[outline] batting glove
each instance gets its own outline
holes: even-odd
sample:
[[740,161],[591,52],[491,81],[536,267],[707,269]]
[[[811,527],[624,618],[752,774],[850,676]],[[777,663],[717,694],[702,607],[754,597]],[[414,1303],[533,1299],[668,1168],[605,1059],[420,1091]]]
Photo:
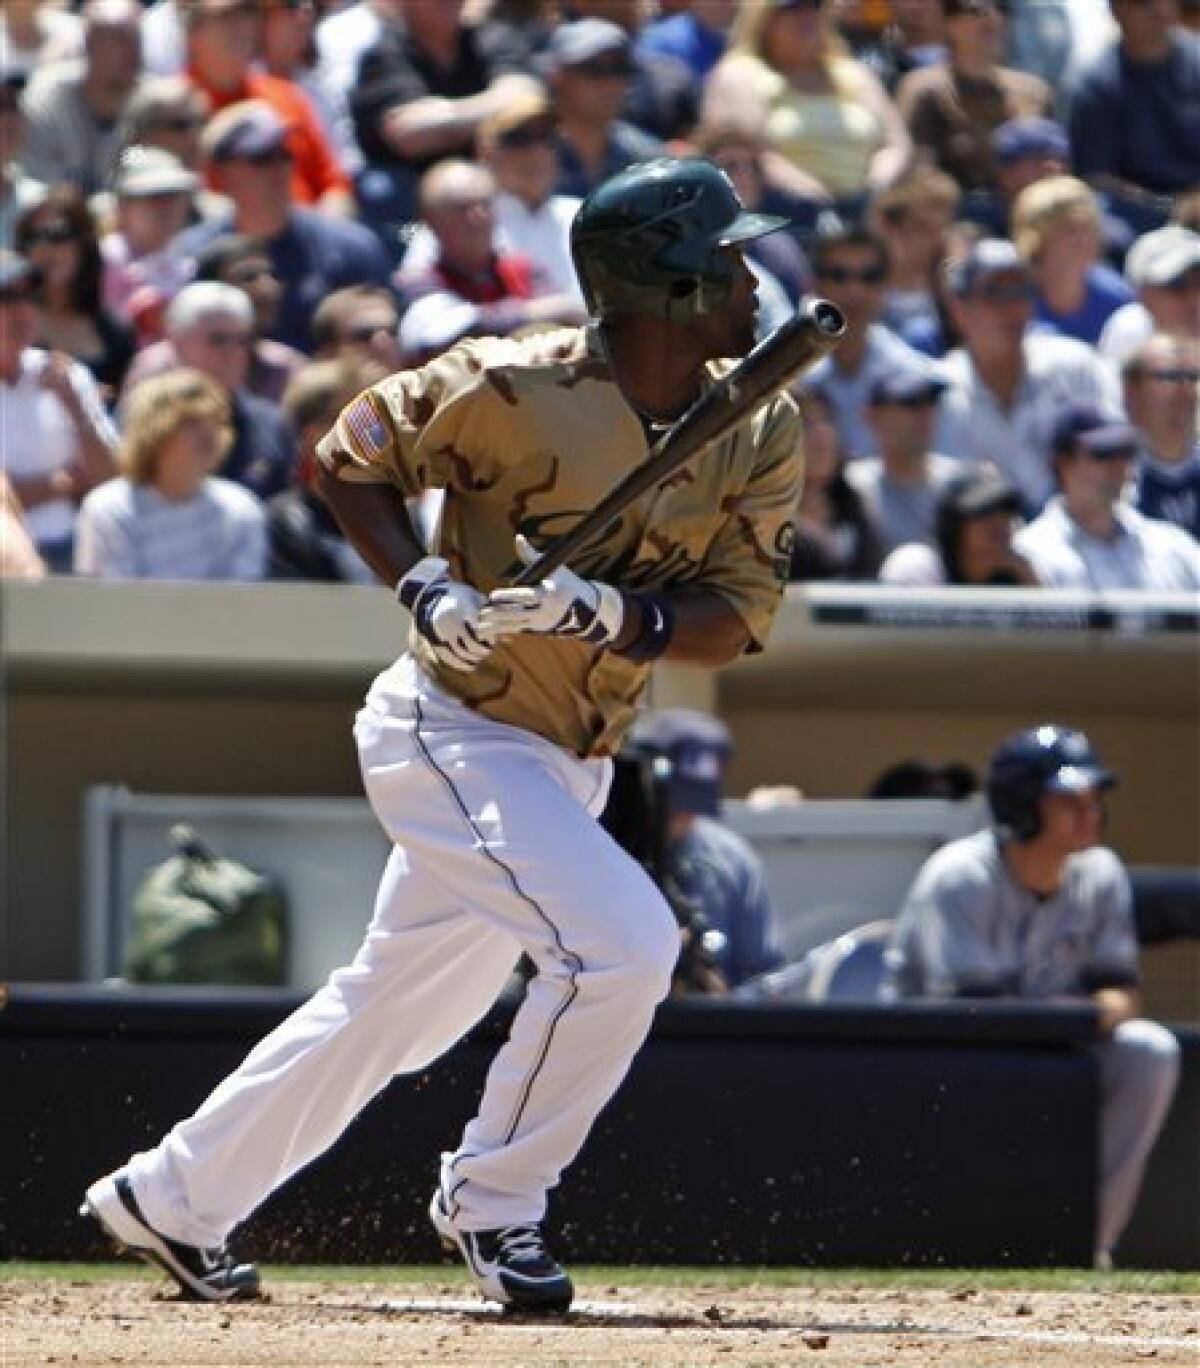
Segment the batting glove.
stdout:
[[486,601],[480,593],[471,587],[449,577],[447,560],[430,555],[414,565],[398,583],[396,590],[400,603],[410,611],[416,631],[426,642],[439,662],[450,668],[463,671],[473,671],[491,651],[493,640],[480,624],[480,613]]
[[[619,590],[601,582],[582,578],[566,567],[560,567],[534,587],[492,590],[480,615],[480,625],[493,639],[520,633],[533,633],[578,639],[596,647],[608,646],[619,636],[624,618],[624,601]],[[539,555],[523,535],[517,534],[516,552],[525,565],[534,564]]]

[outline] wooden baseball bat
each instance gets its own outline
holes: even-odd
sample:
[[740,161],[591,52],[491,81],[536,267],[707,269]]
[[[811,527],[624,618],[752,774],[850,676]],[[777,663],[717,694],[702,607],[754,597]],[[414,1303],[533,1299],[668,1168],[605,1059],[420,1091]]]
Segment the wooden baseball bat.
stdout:
[[806,299],[796,314],[750,351],[743,360],[701,396],[653,446],[644,462],[622,479],[596,507],[565,533],[550,542],[537,561],[523,569],[513,582],[514,588],[535,586],[608,528],[630,504],[749,418],[755,410],[786,387],[799,373],[812,367],[828,353],[845,332],[845,320],[836,306],[820,298]]

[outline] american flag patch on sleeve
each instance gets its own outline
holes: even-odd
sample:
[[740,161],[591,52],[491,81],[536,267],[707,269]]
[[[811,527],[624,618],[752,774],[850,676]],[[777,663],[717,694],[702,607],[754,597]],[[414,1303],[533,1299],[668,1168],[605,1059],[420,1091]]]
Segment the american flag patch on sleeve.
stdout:
[[388,432],[373,403],[365,394],[348,406],[343,415],[343,422],[346,430],[361,454],[366,456],[383,454],[389,446]]

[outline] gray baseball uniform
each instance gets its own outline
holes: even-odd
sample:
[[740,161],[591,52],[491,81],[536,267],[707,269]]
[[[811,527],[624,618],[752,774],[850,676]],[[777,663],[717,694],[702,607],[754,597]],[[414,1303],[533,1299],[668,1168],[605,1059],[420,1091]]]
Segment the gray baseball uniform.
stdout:
[[[934,853],[920,870],[900,913],[889,950],[887,991],[891,997],[1007,996],[1028,998],[1083,997],[1104,987],[1137,985],[1138,965],[1129,880],[1117,855],[1099,846],[1070,857],[1060,888],[1050,897],[1039,897],[1018,883],[1008,869],[995,834],[987,830],[950,843]],[[1138,1019],[1121,1024],[1100,1047],[1102,1105],[1098,1251],[1108,1255],[1131,1214],[1148,1154],[1164,1121],[1178,1077],[1179,1053],[1174,1037],[1157,1023]]]

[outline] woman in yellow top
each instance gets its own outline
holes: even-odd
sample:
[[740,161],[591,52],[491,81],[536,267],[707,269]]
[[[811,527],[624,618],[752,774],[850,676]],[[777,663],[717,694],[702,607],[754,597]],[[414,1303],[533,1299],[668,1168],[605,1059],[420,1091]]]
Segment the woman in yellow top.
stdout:
[[850,198],[891,182],[907,163],[912,146],[903,122],[880,82],[864,64],[851,57],[833,22],[836,0],[742,0],[729,51],[709,76],[704,103],[704,121],[749,127],[765,136],[774,154],[769,172],[779,187],[807,197]]

